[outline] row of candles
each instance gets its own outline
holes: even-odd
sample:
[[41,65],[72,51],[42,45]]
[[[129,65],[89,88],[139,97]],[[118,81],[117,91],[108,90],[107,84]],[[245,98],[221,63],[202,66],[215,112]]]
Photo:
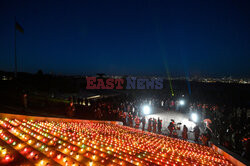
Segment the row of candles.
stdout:
[[[63,120],[59,122],[55,121],[39,121],[23,119],[22,120],[5,118],[0,120],[0,137],[3,142],[17,151],[30,163],[43,166],[56,165],[70,165],[74,166],[83,165],[93,166],[102,165],[108,165],[112,166],[119,165],[165,165],[232,165],[225,157],[213,151],[212,148],[189,142],[182,140],[143,131],[111,123],[99,122],[64,122]],[[1,157],[9,156],[9,162],[15,162],[15,155],[8,154],[6,147],[4,153]],[[0,147],[0,152],[2,151]]]

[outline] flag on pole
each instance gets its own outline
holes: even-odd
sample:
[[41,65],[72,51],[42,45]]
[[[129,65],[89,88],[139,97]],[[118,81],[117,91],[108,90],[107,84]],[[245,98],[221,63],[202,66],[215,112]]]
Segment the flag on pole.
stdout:
[[24,30],[22,26],[16,21],[16,16],[15,18],[15,33],[14,31],[15,37],[15,77],[17,77],[17,62],[16,47],[16,30],[17,30],[22,33],[24,33]]
[[24,33],[24,30],[22,26],[17,22],[16,21],[15,26],[17,30],[18,28],[19,32]]

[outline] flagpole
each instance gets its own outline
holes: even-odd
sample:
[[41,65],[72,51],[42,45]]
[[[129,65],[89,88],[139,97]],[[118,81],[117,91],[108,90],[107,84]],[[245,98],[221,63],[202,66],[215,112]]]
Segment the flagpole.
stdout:
[[15,44],[14,43],[15,46],[14,47],[15,51],[14,49],[15,55],[15,77],[17,77],[17,62],[16,49],[16,17],[15,18],[15,24],[14,22],[15,30],[14,28],[15,32],[14,38],[15,38],[14,40]]

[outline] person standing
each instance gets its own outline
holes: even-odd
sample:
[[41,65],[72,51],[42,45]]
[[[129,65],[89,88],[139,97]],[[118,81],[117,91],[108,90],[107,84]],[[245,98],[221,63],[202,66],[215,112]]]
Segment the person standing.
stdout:
[[127,126],[127,115],[125,111],[123,114],[123,125]]
[[194,128],[194,130],[195,142],[199,142],[199,139],[198,141],[200,134],[200,130],[198,125],[197,124]]
[[130,127],[133,127],[133,114],[132,116],[131,112],[129,112],[129,123]]
[[145,121],[146,123],[145,116],[143,116],[141,120],[142,124],[142,131],[144,131],[145,127]]
[[173,131],[175,127],[174,124],[173,120],[172,123],[171,121],[168,127],[169,132],[169,136],[172,137],[173,135]]
[[151,132],[152,128],[152,118],[149,118],[148,123],[148,131]]
[[209,146],[209,141],[211,140],[212,136],[212,130],[210,128],[206,128],[205,130],[205,134],[203,135],[207,138],[204,140],[206,140],[204,144],[205,146]]
[[28,103],[27,94],[26,92],[23,96],[23,102],[24,110],[26,110],[28,106]]
[[157,122],[155,118],[153,118],[153,132],[156,133]]
[[140,120],[138,116],[136,116],[135,119],[135,124],[136,124],[135,128],[138,129],[139,129],[140,124]]
[[183,126],[182,137],[185,141],[186,140],[188,139],[188,133],[187,135],[188,131],[188,127],[187,129],[186,125]]
[[158,133],[161,134],[162,126],[162,121],[158,116]]
[[73,117],[74,115],[75,110],[75,106],[74,106],[73,102],[70,102],[70,105],[68,109],[67,114],[69,117]]

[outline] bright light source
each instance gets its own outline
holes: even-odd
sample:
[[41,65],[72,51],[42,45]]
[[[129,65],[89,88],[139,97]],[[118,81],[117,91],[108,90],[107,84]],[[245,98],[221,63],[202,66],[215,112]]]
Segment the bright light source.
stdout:
[[191,116],[191,120],[195,122],[197,122],[198,118],[198,115],[196,113],[192,113]]
[[148,105],[144,105],[146,106],[143,106],[143,113],[146,115],[150,113],[150,107]]
[[185,103],[185,101],[184,100],[180,100],[179,103],[180,105],[184,105]]

